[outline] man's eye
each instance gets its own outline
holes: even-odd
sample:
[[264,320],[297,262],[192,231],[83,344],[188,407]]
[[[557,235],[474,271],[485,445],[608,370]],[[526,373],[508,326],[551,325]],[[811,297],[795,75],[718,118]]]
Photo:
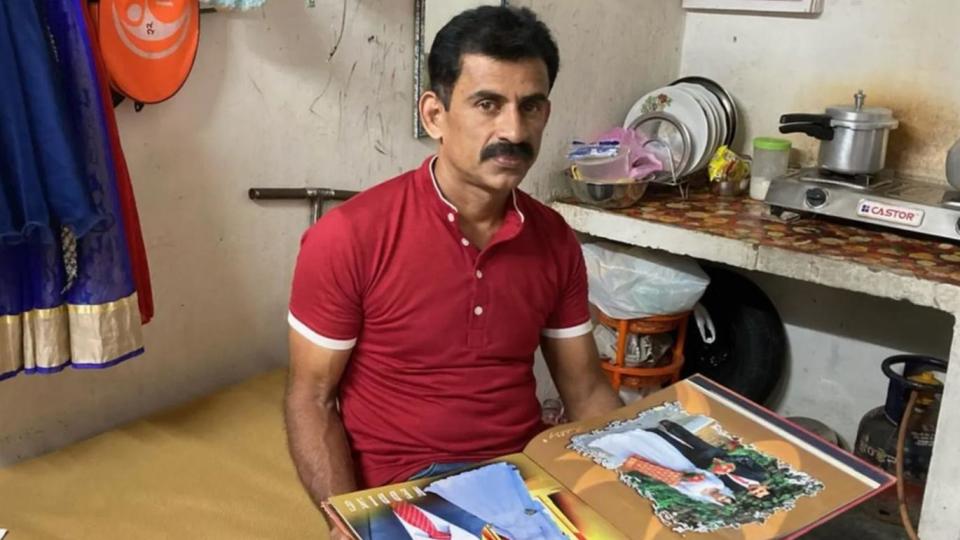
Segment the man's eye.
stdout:
[[542,104],[539,102],[527,102],[529,103],[524,103],[522,107],[525,112],[530,113],[534,113],[539,112],[542,108]]
[[496,105],[493,101],[489,100],[483,100],[478,102],[477,106],[483,111],[488,112],[494,111],[496,109]]

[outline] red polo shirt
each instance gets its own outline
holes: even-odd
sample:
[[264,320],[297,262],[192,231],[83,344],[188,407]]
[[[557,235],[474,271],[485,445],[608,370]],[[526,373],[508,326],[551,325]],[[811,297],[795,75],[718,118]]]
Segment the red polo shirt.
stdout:
[[340,386],[341,413],[363,486],[373,486],[403,480],[432,462],[483,460],[519,450],[542,429],[532,366],[541,335],[564,338],[591,332],[585,267],[580,246],[572,230],[558,214],[519,190],[514,192],[501,227],[483,251],[466,241],[457,224],[457,209],[442,196],[432,172],[433,159],[426,160],[421,167],[369,189],[327,213],[304,234],[293,280],[289,320],[291,327],[316,344],[331,349],[354,349]]

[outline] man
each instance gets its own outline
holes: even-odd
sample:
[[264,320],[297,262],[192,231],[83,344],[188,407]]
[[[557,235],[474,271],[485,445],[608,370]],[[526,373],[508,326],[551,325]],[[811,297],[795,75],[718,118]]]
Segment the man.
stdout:
[[590,442],[587,446],[606,455],[602,462],[605,467],[623,473],[634,473],[641,474],[671,487],[690,498],[702,502],[720,505],[730,504],[733,500],[733,494],[717,476],[700,468],[689,460],[676,448],[657,435],[645,429],[637,428],[630,430],[606,434]]
[[495,533],[490,525],[478,517],[456,506],[436,495],[429,493],[413,502],[403,501],[371,510],[364,518],[354,520],[352,526],[362,540],[390,540],[403,538],[453,540],[497,540],[502,538]]
[[426,492],[435,494],[464,510],[486,520],[498,534],[513,539],[565,540],[565,536],[547,508],[533,497],[516,465],[502,461],[489,464],[437,480],[422,489]]
[[698,467],[716,474],[730,490],[736,493],[746,492],[757,498],[764,498],[769,495],[769,491],[765,485],[768,475],[764,469],[748,457],[733,455],[722,449],[709,444],[680,425],[669,420],[662,420],[659,425],[659,429],[651,430],[672,445],[689,460]]
[[576,237],[558,214],[516,189],[535,160],[551,108],[548,96],[558,71],[558,52],[547,28],[527,9],[487,6],[464,12],[449,22],[437,35],[428,60],[431,88],[418,102],[426,131],[439,142],[438,152],[416,169],[365,191],[325,215],[304,236],[293,279],[289,318],[291,359],[286,411],[289,447],[301,480],[316,504],[333,494],[408,479],[426,468],[440,474],[448,463],[473,462],[520,450],[542,427],[531,364],[539,345],[572,420],[603,414],[622,405],[600,370],[588,309],[585,267]]
[[630,472],[643,475],[669,486],[690,498],[702,502],[724,506],[733,503],[732,493],[714,476],[701,472],[687,472],[675,471],[637,455],[630,455],[618,469],[622,472]]

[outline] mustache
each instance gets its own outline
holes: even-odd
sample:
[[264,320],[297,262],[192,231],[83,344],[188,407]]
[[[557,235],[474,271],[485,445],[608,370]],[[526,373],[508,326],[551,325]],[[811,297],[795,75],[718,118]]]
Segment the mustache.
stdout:
[[531,144],[526,142],[515,143],[505,142],[498,142],[489,145],[482,150],[480,157],[481,162],[501,156],[508,157],[522,157],[529,161],[533,159],[534,155],[534,150]]

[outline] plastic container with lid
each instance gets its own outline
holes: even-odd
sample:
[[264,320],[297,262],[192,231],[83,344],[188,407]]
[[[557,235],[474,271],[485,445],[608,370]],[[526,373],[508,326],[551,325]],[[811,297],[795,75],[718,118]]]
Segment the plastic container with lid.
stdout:
[[615,180],[628,178],[630,169],[629,152],[624,149],[619,149],[616,155],[608,156],[594,156],[578,159],[574,161],[581,175],[585,178],[595,180]]
[[784,139],[769,137],[756,137],[753,142],[753,154],[750,187],[750,197],[759,200],[764,200],[771,180],[776,177],[786,174],[791,146],[790,141]]

